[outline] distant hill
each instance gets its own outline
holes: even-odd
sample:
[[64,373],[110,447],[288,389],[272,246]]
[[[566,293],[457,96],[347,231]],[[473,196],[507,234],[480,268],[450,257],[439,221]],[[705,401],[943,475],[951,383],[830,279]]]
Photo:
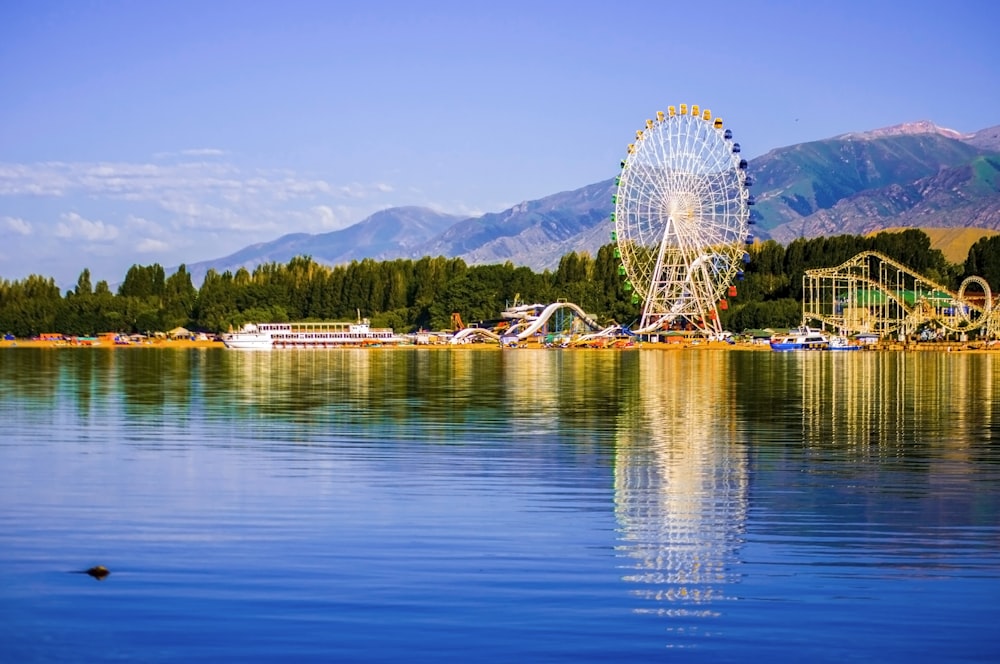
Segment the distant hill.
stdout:
[[213,268],[220,273],[229,270],[234,272],[243,267],[252,270],[258,264],[270,262],[285,263],[297,255],[309,255],[320,263],[339,264],[368,257],[380,259],[394,258],[411,253],[414,247],[440,234],[460,221],[463,217],[438,212],[427,208],[408,206],[387,209],[374,214],[364,220],[345,229],[321,234],[294,233],[283,236],[273,241],[251,245],[223,258],[189,264],[187,268],[195,284],[200,284],[208,269]]
[[[949,262],[960,264],[964,262],[972,245],[982,238],[1000,234],[1000,231],[977,228],[930,228],[922,227],[921,229],[930,238],[931,248],[940,250]],[[904,230],[902,227],[881,229],[877,232],[891,232]]]
[[1000,126],[994,126],[976,132],[963,139],[970,144],[983,149],[995,151],[1000,151]]
[[[438,236],[418,246],[412,256],[434,255],[459,256],[472,264],[506,262],[529,265],[537,269],[554,268],[563,254],[576,250],[593,251],[610,241],[610,215],[614,181],[608,180],[572,191],[552,195],[539,200],[522,203],[501,213],[493,213],[459,222]],[[603,226],[604,231],[598,239],[593,230]]]
[[[1000,125],[966,135],[925,121],[904,124],[776,149],[750,161],[749,168],[755,179],[753,189],[762,218],[754,233],[761,239],[772,238],[784,244],[796,238],[838,234],[866,234],[890,228],[940,229],[949,260],[963,262],[962,246],[977,233],[1000,231]],[[273,241],[250,246],[226,257],[187,266],[198,284],[206,269],[233,270],[271,261],[286,262],[296,254],[308,254],[321,263],[337,264],[368,257],[380,260],[442,255],[462,258],[471,264],[509,262],[538,269],[554,268],[568,251],[592,252],[610,241],[613,178],[474,218],[464,218],[417,207],[388,208],[348,228],[326,234],[290,234]]]
[[855,134],[775,150],[751,162],[763,234],[784,243],[799,237],[812,237],[836,233],[863,234],[889,227],[977,227],[1000,230],[1000,153],[977,146],[992,141],[989,130],[966,136],[926,123],[915,123],[871,132]]

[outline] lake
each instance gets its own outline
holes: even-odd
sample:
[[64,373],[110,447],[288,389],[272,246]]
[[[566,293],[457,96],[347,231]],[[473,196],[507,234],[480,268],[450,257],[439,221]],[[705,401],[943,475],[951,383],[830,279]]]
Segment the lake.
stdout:
[[[272,661],[593,662],[622,661],[729,662],[981,662],[1000,658],[1000,354],[927,352],[779,353],[734,350],[606,351],[420,349],[248,352],[138,348],[134,349],[4,349],[0,360],[0,662],[266,662]],[[97,564],[112,572],[102,581],[80,572]]]

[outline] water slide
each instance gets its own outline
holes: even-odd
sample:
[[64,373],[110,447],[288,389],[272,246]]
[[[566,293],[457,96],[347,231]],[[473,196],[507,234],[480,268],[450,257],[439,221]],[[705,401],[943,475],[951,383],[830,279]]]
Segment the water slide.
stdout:
[[[552,315],[560,309],[568,309],[578,316],[583,323],[593,330],[602,330],[601,325],[593,319],[576,304],[568,302],[557,302],[548,305],[540,312],[537,318],[529,322],[525,328],[516,334],[516,338],[521,341],[528,339],[544,327]],[[456,344],[477,336],[491,339],[499,342],[501,337],[494,332],[481,328],[465,328],[454,335],[449,343]],[[521,323],[513,325],[512,329],[520,328]]]

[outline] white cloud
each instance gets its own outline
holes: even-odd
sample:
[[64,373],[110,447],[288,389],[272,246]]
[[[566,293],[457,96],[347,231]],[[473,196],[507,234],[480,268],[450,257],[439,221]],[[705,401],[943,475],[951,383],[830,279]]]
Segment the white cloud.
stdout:
[[143,253],[159,253],[167,251],[171,247],[168,243],[164,241],[152,238],[144,238],[136,244],[136,251]]
[[172,236],[160,224],[145,218],[130,214],[125,221],[124,234],[130,238],[140,238],[131,242],[137,252],[142,253],[164,253],[173,248],[170,240]]
[[224,156],[229,153],[224,150],[216,148],[192,148],[190,149],[184,149],[177,151],[171,151],[157,152],[152,155],[154,159],[161,160],[170,159],[178,157],[217,157]]
[[53,172],[47,163],[25,165],[21,164],[0,164],[0,196],[25,196],[58,197],[65,195],[66,182],[65,178]]
[[194,149],[189,149],[181,150],[180,154],[184,156],[224,156],[227,151],[215,148],[198,148]]
[[125,221],[126,225],[130,231],[140,232],[149,234],[162,235],[164,232],[161,225],[148,219],[134,215],[128,215]]
[[111,241],[118,237],[119,233],[118,229],[99,220],[93,221],[86,219],[74,212],[60,214],[61,221],[56,225],[55,236],[65,239],[82,239],[93,242],[104,242]]
[[297,198],[313,196],[317,194],[328,194],[332,191],[329,184],[321,180],[298,180],[291,178],[285,178],[284,180],[272,182],[270,188],[276,200],[285,201]]
[[311,211],[314,215],[320,228],[330,229],[334,229],[338,227],[336,215],[331,207],[324,205],[312,207]]
[[349,183],[351,184],[341,185],[337,190],[340,195],[347,198],[360,199],[365,198],[367,194],[367,188],[360,184],[356,183]]
[[[244,169],[231,162],[220,149],[202,148],[172,153],[171,158],[146,162],[70,162],[0,163],[0,209],[6,206],[3,198],[16,199],[18,215],[0,216],[0,233],[7,233],[10,243],[28,234],[35,240],[6,269],[33,269],[44,256],[58,256],[59,264],[76,271],[87,265],[96,271],[98,262],[116,279],[119,266],[133,263],[137,255],[165,264],[205,260],[225,255],[256,242],[268,241],[288,232],[328,232],[345,228],[379,210],[398,204],[396,192],[390,182],[331,182],[323,178],[282,169]],[[39,237],[58,244],[44,249]],[[408,197],[407,205],[422,197]]]
[[242,207],[248,210],[279,207],[286,203],[323,199],[366,199],[393,192],[393,186],[384,182],[369,184],[352,183],[335,186],[322,179],[305,177],[285,171],[255,171],[247,174],[233,164],[219,161],[183,161],[171,164],[117,162],[43,162],[28,164],[0,164],[0,196],[63,198],[81,195],[96,199],[153,203],[167,210],[177,207],[179,201],[222,204]]
[[1,218],[5,227],[15,233],[26,236],[32,234],[32,227],[31,223],[23,219],[14,217],[5,217],[7,216]]

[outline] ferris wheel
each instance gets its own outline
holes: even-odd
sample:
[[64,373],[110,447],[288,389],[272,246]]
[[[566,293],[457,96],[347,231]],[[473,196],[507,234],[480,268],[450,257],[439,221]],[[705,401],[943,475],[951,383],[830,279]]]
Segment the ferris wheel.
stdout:
[[695,105],[682,104],[657,113],[656,120],[647,120],[645,128],[636,132],[616,184],[613,238],[622,262],[618,272],[627,278],[623,288],[632,293],[633,303],[644,305],[637,333],[650,333],[677,324],[689,323],[707,335],[722,332],[718,311],[727,307],[726,297],[736,295],[734,280],[743,278],[742,266],[750,260],[745,248],[754,241],[747,226],[755,222],[750,208],[755,202],[749,191],[752,180],[730,130],[723,128],[722,120]]

